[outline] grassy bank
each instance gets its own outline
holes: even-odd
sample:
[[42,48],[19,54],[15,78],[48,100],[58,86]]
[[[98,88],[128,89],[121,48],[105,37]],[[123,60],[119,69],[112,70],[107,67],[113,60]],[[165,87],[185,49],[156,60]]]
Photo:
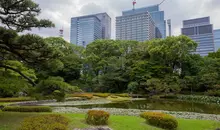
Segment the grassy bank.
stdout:
[[[124,116],[111,116],[110,120],[109,125],[113,130],[162,130],[159,128],[153,127],[146,124],[144,119],[138,118],[140,117]],[[26,117],[37,115],[37,113],[30,113],[32,114],[26,113],[6,113],[0,112],[0,130],[15,130],[19,127],[22,120]],[[190,120],[178,119],[179,125],[179,126],[178,130],[213,130],[217,128],[220,128],[220,123],[215,121],[195,120]],[[71,120],[70,126],[70,130],[74,128],[84,128],[93,127],[88,125],[87,125],[84,120],[85,116],[84,114],[62,114],[67,117]]]

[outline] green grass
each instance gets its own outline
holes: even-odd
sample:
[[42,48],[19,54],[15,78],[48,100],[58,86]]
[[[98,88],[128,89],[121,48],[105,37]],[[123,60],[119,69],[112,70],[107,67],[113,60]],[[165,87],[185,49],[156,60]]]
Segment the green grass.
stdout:
[[[138,117],[126,116],[112,116],[110,117],[109,126],[114,130],[162,130],[162,129],[150,126],[146,124],[144,119]],[[15,130],[19,128],[20,124],[24,118],[31,116],[37,115],[39,113],[10,113],[0,112],[0,130]],[[178,130],[215,130],[216,128],[220,128],[220,123],[215,121],[197,120],[192,120],[178,119],[179,125]],[[70,130],[74,128],[84,128],[93,127],[88,125],[84,122],[85,114],[62,114],[67,117],[71,120],[70,126]]]

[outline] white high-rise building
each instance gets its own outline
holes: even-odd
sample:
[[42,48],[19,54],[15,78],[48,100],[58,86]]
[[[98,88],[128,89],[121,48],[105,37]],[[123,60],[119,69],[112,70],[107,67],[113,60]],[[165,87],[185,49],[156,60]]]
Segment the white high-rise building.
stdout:
[[147,10],[146,12],[133,14],[127,14],[122,16],[116,17],[116,39],[121,40],[134,40],[143,42],[144,41],[150,40],[156,38],[156,27],[154,22],[149,12]]

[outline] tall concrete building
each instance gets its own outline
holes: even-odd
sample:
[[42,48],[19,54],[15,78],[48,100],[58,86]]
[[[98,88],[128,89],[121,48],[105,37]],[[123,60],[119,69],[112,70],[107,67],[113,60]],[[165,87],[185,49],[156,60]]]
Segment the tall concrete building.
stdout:
[[153,20],[149,12],[144,12],[146,13],[141,13],[133,15],[126,15],[118,17],[116,17],[116,39],[121,40],[132,40],[141,41],[141,42],[155,38],[155,25]]
[[214,25],[210,24],[210,17],[205,17],[201,18],[187,20],[184,20],[183,23],[182,34],[188,36],[194,40],[194,41],[198,43],[197,51],[194,53],[199,54],[202,56],[207,56],[209,52],[210,53],[215,51],[214,42],[213,30],[213,26]]
[[78,17],[71,18],[71,27],[70,42],[77,45],[84,46],[84,47],[90,43],[98,39],[110,39],[111,37],[111,19],[107,13],[100,13],[98,14],[90,15]]
[[214,30],[214,41],[215,47],[215,51],[218,51],[220,48],[220,29],[216,29],[218,30]]
[[141,8],[125,11],[122,12],[122,16],[116,17],[116,39],[127,40],[131,40],[144,41],[149,40],[155,38],[165,38],[166,36],[166,22],[164,19],[164,11],[160,11],[159,9],[159,5],[155,5],[153,6],[152,6]]

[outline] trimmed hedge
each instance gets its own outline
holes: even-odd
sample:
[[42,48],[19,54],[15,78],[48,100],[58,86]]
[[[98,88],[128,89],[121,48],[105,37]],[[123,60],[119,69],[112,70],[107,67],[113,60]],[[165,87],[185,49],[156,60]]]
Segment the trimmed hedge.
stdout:
[[121,93],[123,94],[114,94],[115,96],[124,97],[130,97],[129,94],[125,93]]
[[105,98],[111,95],[108,93],[94,93],[93,95],[98,97],[102,97]]
[[93,94],[85,93],[76,93],[74,94],[69,94],[68,97],[80,97],[84,98],[91,99],[93,98]]
[[52,109],[50,107],[46,106],[7,106],[3,108],[2,111],[13,112],[52,112]]
[[165,129],[171,130],[175,130],[178,126],[178,122],[176,118],[170,115],[158,112],[143,112],[145,113],[141,113],[140,116],[145,119],[146,119],[147,123],[151,125]]
[[68,130],[69,120],[65,117],[61,115],[53,114],[49,115],[43,115],[37,116],[26,118],[24,120],[22,123],[22,124],[19,130]]
[[86,122],[91,125],[106,125],[108,124],[108,120],[110,116],[111,115],[107,112],[98,110],[89,110],[86,116]]
[[0,102],[17,102],[28,101],[32,101],[35,99],[28,97],[20,97],[16,98],[0,98]]

